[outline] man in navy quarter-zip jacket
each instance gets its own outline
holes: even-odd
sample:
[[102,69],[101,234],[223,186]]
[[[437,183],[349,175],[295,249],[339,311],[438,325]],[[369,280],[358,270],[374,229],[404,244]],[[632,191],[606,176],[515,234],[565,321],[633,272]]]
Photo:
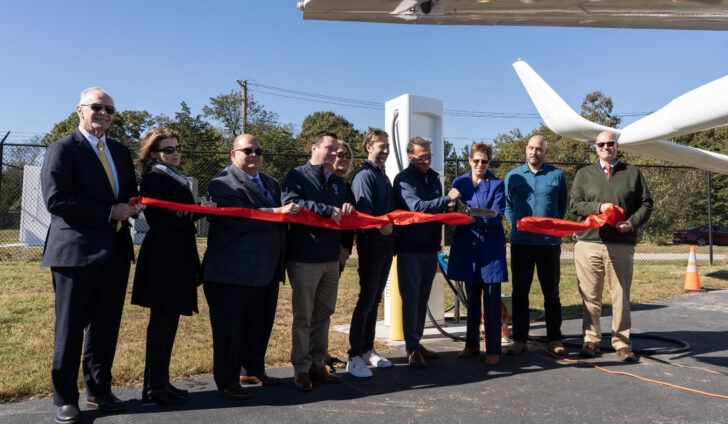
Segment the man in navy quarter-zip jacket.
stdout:
[[[292,303],[293,313],[291,361],[294,367],[294,381],[296,389],[303,391],[313,390],[312,380],[327,383],[341,383],[340,377],[328,373],[322,361],[327,352],[330,317],[335,309],[339,275],[339,255],[341,248],[341,237],[340,230],[321,228],[296,224],[291,224],[288,236],[286,267],[292,290]],[[283,181],[281,198],[283,204],[295,203],[299,206],[339,222],[342,216],[350,214],[354,209],[344,180],[333,173],[333,168],[339,143],[335,134],[323,132],[312,137],[311,156],[308,164],[290,170]]]

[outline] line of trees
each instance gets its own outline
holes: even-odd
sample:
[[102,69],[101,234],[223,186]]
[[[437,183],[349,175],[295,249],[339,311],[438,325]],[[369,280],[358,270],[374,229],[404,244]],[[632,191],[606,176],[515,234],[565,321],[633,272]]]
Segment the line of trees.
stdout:
[[[153,115],[147,111],[124,110],[115,114],[107,135],[119,140],[135,152],[142,135],[151,128],[166,126],[178,132],[186,149],[222,153],[186,154],[180,166],[180,171],[199,180],[199,193],[204,193],[209,179],[230,163],[228,153],[232,141],[241,131],[240,90],[213,96],[197,115],[183,101],[173,116]],[[655,200],[655,211],[643,236],[658,242],[669,241],[674,231],[688,226],[707,223],[706,173],[698,170],[642,167]],[[300,132],[296,133],[294,125],[281,122],[279,116],[252,97],[248,100],[247,131],[257,136],[266,152],[304,154],[310,153],[310,140],[313,135],[323,130],[335,132],[341,138],[350,142],[356,156],[365,156],[360,147],[365,131],[358,130],[346,118],[331,111],[313,112],[302,121]],[[542,124],[526,133],[517,128],[496,136],[492,142],[496,161],[524,161],[527,139],[537,134],[545,136],[550,146],[549,162],[593,163],[598,159],[591,145],[559,137]],[[6,149],[0,205],[1,210],[19,208],[22,170],[25,163],[37,162],[39,155],[32,149],[19,149],[10,152]],[[618,127],[622,121],[613,112],[613,101],[601,91],[586,94],[580,113],[589,120],[611,127]],[[672,141],[728,155],[728,129],[722,127],[677,138]],[[728,224],[728,177],[715,174],[712,179],[712,198],[714,223]],[[450,184],[454,177],[468,171],[466,158],[469,152],[469,145],[458,150],[445,140],[446,184]],[[281,181],[288,170],[303,163],[305,158],[293,156],[280,156],[264,160],[263,170]],[[75,110],[36,141],[47,144],[72,132],[79,125]],[[622,160],[639,165],[659,165],[668,163],[625,153]],[[491,170],[502,179],[514,165],[496,163]],[[561,166],[570,184],[579,166]],[[568,219],[577,219],[569,214]]]

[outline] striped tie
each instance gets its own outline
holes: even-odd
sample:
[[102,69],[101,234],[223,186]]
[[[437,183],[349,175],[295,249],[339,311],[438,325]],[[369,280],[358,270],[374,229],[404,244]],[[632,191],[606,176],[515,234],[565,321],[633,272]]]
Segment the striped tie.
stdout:
[[[112,170],[111,165],[106,155],[104,147],[104,143],[101,139],[97,143],[97,147],[99,155],[99,158],[104,169],[111,186],[114,193],[114,197],[117,198],[117,190],[115,181]],[[122,228],[122,223],[119,221],[117,221],[117,231]]]
[[608,165],[607,167],[606,165],[606,171],[607,179],[610,179],[611,175],[612,165]]

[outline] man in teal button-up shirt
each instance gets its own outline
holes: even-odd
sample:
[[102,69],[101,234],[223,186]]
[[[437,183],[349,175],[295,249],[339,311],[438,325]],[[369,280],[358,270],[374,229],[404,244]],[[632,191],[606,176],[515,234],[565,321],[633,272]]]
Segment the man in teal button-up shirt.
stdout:
[[568,190],[564,172],[545,162],[548,151],[547,140],[543,137],[538,135],[530,138],[526,150],[527,163],[509,172],[505,179],[506,199],[505,214],[512,227],[510,239],[511,247],[511,264],[513,291],[512,303],[514,343],[508,350],[509,355],[517,355],[528,349],[526,344],[530,323],[528,298],[535,268],[536,268],[544,299],[547,336],[551,349],[559,355],[565,352],[561,339],[561,306],[559,296],[561,239],[557,237],[519,231],[515,228],[517,221],[526,216],[550,217],[564,219],[568,202]]

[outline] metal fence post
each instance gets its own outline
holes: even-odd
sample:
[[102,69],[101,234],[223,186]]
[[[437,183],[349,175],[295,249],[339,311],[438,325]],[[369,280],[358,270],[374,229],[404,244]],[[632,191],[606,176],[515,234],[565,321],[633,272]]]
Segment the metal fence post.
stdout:
[[10,131],[8,131],[0,142],[0,199],[1,201],[2,191],[2,174],[3,174],[2,170],[4,154],[4,145],[5,141],[8,137],[10,135]]
[[707,194],[708,216],[708,225],[709,259],[709,263],[711,267],[713,264],[713,246],[712,217],[712,213],[711,190],[711,183],[712,175],[711,171],[707,171]]

